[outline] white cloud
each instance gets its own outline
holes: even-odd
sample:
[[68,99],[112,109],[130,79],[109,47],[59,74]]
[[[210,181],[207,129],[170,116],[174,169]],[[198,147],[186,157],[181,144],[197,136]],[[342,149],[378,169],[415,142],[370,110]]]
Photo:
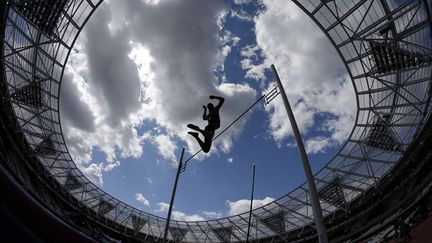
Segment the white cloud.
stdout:
[[202,211],[202,214],[207,218],[213,219],[220,218],[223,216],[222,213],[218,212],[208,211]]
[[110,171],[116,167],[120,166],[120,162],[119,161],[115,161],[113,162],[104,164],[102,169],[107,172]]
[[239,5],[244,4],[250,3],[252,0],[234,0],[234,3]]
[[220,55],[218,62],[219,65],[222,70],[224,69],[224,65],[223,64],[225,59],[232,50],[232,46],[233,47],[237,46],[240,40],[240,37],[236,36],[231,32],[227,30],[225,30],[221,36],[219,38],[221,42],[220,45],[221,46]]
[[239,42],[241,39],[240,37],[235,35],[231,32],[227,30],[225,30],[223,35],[221,36],[222,42],[223,45],[227,45],[230,44],[232,46],[237,46]]
[[159,4],[160,0],[143,0],[146,4],[153,5]]
[[265,75],[264,73],[266,68],[269,68],[264,64],[254,64],[253,60],[251,58],[247,58],[240,61],[241,65],[241,66],[245,71],[246,69],[246,76],[244,77],[259,80],[263,80],[265,79]]
[[313,154],[320,153],[324,152],[326,148],[330,146],[330,141],[328,138],[322,137],[316,137],[306,141],[305,146],[306,152],[309,154]]
[[201,216],[197,214],[188,215],[182,212],[178,211],[174,211],[172,212],[173,218],[174,220],[187,221],[203,221],[206,219]]
[[253,21],[253,16],[252,16],[243,10],[237,11],[232,10],[231,12],[230,10],[230,13],[231,17],[236,18],[242,21]]
[[82,167],[80,168],[87,177],[92,181],[102,186],[103,185],[102,174],[102,169],[100,164],[91,163],[88,167]]
[[222,54],[224,57],[228,56],[228,55],[231,51],[231,47],[228,45],[224,45],[226,46],[223,46],[222,50]]
[[235,162],[234,161],[234,159],[232,158],[228,158],[228,162],[231,163]]
[[347,124],[352,124],[353,122],[353,117],[349,116],[343,116],[338,119],[331,120],[327,120],[324,125],[325,128],[332,133],[332,139],[340,143],[344,142],[347,137],[348,137],[352,130],[350,126],[347,126]]
[[152,136],[152,141],[156,146],[159,152],[163,157],[164,158],[169,160],[174,164],[176,163],[177,159],[175,155],[175,153],[177,149],[177,147],[173,141],[168,135],[161,134],[153,137]]
[[[67,90],[70,92],[63,92],[61,101],[62,119],[67,120],[71,126],[72,126],[85,131],[90,132],[95,130],[95,123],[94,121],[95,117],[85,97],[82,97],[82,89],[85,87],[80,87],[80,84],[86,83],[79,79],[76,73],[76,70],[69,68],[67,68],[63,77],[62,88],[63,90]],[[78,60],[83,58],[82,55],[78,55],[72,54],[75,58],[72,60],[78,59]],[[78,70],[81,68],[77,64],[76,69]]]
[[[227,203],[229,208],[229,214],[230,216],[240,214],[246,212],[248,212],[250,208],[250,200],[244,199],[243,199],[236,201],[232,202],[228,200],[227,199]],[[254,199],[253,202],[253,209],[263,206],[270,203],[276,200],[270,197],[267,197],[263,199]]]
[[[127,45],[116,45],[118,40],[107,38],[103,42],[107,45],[93,46],[89,45],[95,39],[110,36],[108,28],[102,28],[93,31],[91,24],[89,29],[76,44],[70,56],[63,82],[60,102],[62,117],[62,126],[69,151],[79,168],[85,168],[92,159],[91,155],[95,146],[106,155],[106,160],[99,165],[101,172],[97,176],[102,178],[102,171],[109,171],[120,165],[117,157],[139,157],[142,153],[142,140],[134,127],[140,122],[129,117],[139,106],[138,96],[136,100],[127,96],[133,94],[135,90],[139,90],[138,77],[137,72],[129,67],[132,63],[124,50],[127,49]],[[107,51],[94,56],[89,50],[95,51],[106,48],[110,45],[118,47],[122,52]],[[102,8],[100,17],[96,19],[97,24],[101,25],[101,19],[107,18],[106,14]],[[130,78],[121,86],[117,84],[121,77],[126,77],[131,72]],[[117,73],[111,74],[105,71],[118,66],[119,69],[109,70]],[[101,72],[90,72],[95,69]],[[92,171],[96,171],[93,166]]]
[[[262,56],[260,53],[261,49],[258,46],[254,45],[246,45],[241,51],[241,56],[244,57],[249,58],[244,60],[249,60],[250,58],[254,58],[255,60],[259,57],[263,57]],[[249,67],[247,66],[242,67],[245,69],[246,69]]]
[[[352,129],[355,116],[355,110],[356,104],[353,87],[339,57],[336,52],[320,29],[314,24],[310,18],[291,2],[280,0],[264,0],[265,9],[255,17],[256,28],[257,46],[248,46],[240,52],[244,58],[241,62],[242,66],[246,71],[246,77],[259,80],[268,87],[267,92],[272,88],[275,82],[266,79],[265,71],[269,69],[271,64],[275,64],[280,77],[283,84],[301,132],[306,134],[315,129],[330,132],[330,138],[319,143],[313,137],[311,142],[306,142],[310,147],[310,151],[321,152],[327,148],[336,144],[341,144],[347,137]],[[270,134],[280,146],[287,137],[292,135],[291,127],[287,120],[287,114],[280,98],[276,98],[265,108],[269,115]],[[327,113],[332,114],[320,124],[315,123],[316,115]],[[262,55],[265,59],[260,62],[255,56]],[[333,124],[339,125],[343,123],[343,127],[337,127]]]
[[169,204],[168,203],[160,202],[158,204],[157,203],[158,209],[154,211],[156,212],[168,212],[169,208]]
[[[205,218],[197,214],[187,214],[183,212],[175,210],[172,211],[172,216],[174,220],[189,221],[204,221],[205,219]],[[156,205],[158,205],[158,209],[155,210],[155,212],[162,213],[167,213],[169,209],[169,204],[162,202],[161,202]]]
[[149,207],[150,206],[150,202],[146,199],[142,193],[135,193],[135,195],[134,195],[136,200],[141,203],[145,206]]

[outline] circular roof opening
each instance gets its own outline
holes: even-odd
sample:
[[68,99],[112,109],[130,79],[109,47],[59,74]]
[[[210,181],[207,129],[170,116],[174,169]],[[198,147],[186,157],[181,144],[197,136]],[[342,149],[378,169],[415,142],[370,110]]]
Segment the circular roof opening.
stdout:
[[[75,45],[65,72],[61,96],[62,122],[71,155],[84,173],[104,190],[129,204],[154,214],[165,217],[181,147],[186,146],[186,159],[198,150],[197,142],[188,134],[186,124],[193,123],[203,126],[201,106],[213,101],[207,98],[213,94],[225,97],[226,101],[221,109],[221,131],[264,94],[271,95],[271,89],[277,84],[269,69],[272,62],[277,66],[292,104],[314,169],[318,170],[333,157],[350,134],[354,123],[356,102],[354,90],[341,60],[324,34],[302,10],[293,4],[266,3],[262,4],[227,4],[222,1],[211,6],[203,3],[144,3],[119,6],[111,2],[101,5]],[[177,197],[175,220],[201,220],[243,213],[249,209],[248,203],[252,164],[257,164],[257,186],[255,206],[264,205],[292,190],[304,181],[304,174],[293,136],[281,98],[277,97],[268,104],[261,102],[215,141],[209,155],[199,154],[189,163],[186,174],[182,178]],[[176,14],[167,14],[175,9]]]

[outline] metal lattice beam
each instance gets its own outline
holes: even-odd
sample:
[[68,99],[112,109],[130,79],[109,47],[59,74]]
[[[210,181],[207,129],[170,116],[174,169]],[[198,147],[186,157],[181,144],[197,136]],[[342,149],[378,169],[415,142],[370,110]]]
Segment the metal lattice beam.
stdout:
[[369,132],[365,140],[365,144],[372,147],[389,151],[400,151],[401,148],[389,125],[390,116],[386,114],[382,119],[378,119],[377,121]]
[[327,202],[332,205],[336,206],[338,208],[344,208],[346,203],[346,201],[343,190],[338,177],[335,177],[332,181],[320,189],[319,193],[320,199],[321,199]]
[[189,230],[185,228],[175,227],[170,227],[169,230],[173,238],[176,242],[182,242],[186,235]]
[[213,228],[211,229],[213,232],[221,242],[230,242],[231,240],[232,231],[232,227],[230,226],[228,227]]
[[285,213],[282,209],[281,211],[272,215],[262,218],[260,218],[260,221],[270,229],[277,234],[282,237],[284,237],[286,233],[285,224]]

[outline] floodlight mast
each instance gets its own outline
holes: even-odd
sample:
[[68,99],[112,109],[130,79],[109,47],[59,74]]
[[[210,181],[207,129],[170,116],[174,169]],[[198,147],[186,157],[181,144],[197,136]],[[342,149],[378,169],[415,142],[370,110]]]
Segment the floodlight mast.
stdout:
[[325,227],[324,220],[320,204],[318,199],[318,195],[312,172],[306,152],[304,146],[294,115],[283,87],[278,74],[274,65],[271,65],[272,70],[276,80],[278,86],[279,86],[283,101],[285,107],[289,118],[294,135],[297,145],[299,151],[301,156],[309,189],[309,193],[311,201],[319,242],[322,243],[328,243],[327,233]]

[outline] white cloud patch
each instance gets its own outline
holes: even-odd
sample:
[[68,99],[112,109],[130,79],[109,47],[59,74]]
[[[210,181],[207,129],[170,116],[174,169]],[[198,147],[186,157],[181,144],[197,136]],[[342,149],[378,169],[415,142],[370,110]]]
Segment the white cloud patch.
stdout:
[[169,204],[168,203],[160,202],[158,204],[157,203],[158,209],[154,211],[156,212],[168,212],[169,208]]
[[[62,126],[69,151],[79,168],[85,171],[96,171],[94,166],[88,168],[88,164],[92,159],[92,153],[95,146],[106,155],[105,161],[99,165],[101,171],[96,175],[102,178],[102,171],[109,171],[120,165],[117,157],[139,157],[142,153],[142,138],[139,137],[135,128],[139,121],[130,118],[130,114],[136,111],[140,107],[139,94],[138,72],[134,69],[130,68],[133,63],[127,55],[128,44],[123,44],[123,39],[119,36],[112,38],[108,27],[104,24],[109,17],[102,7],[99,16],[95,18],[96,23],[88,27],[71,54],[63,82],[60,102],[62,117]],[[109,51],[97,52],[109,47],[114,47]],[[76,94],[73,99],[69,98],[71,93]],[[131,98],[135,92],[137,98]],[[99,29],[94,26],[105,26]],[[95,42],[103,44],[94,45]]]
[[252,2],[252,0],[234,0],[234,3],[238,5],[245,4]]
[[228,160],[228,163],[233,163],[234,161],[234,159],[232,158],[228,158],[227,162]]
[[[251,58],[255,59],[255,60],[259,58],[257,57],[263,57],[258,53],[260,52],[260,48],[258,46],[254,45],[246,45],[241,51],[241,56],[248,58],[249,59],[244,59],[245,61],[250,59]],[[250,67],[246,65],[242,68],[247,69]]]
[[[201,215],[197,214],[187,214],[183,212],[177,210],[173,210],[172,212],[172,216],[174,220],[187,221],[203,221],[207,219]],[[159,208],[155,210],[155,212],[162,213],[167,213],[169,209],[169,204],[162,202],[161,202],[157,204]],[[221,215],[213,212],[202,211],[202,214],[208,218],[210,218]]]
[[[232,50],[233,47],[237,46],[240,40],[241,40],[240,37],[239,37],[235,35],[231,32],[227,30],[226,29],[223,33],[219,38],[221,47],[219,53],[220,53],[218,58],[219,60],[216,69],[220,69],[222,72],[224,69],[224,61],[225,59]],[[223,23],[220,24],[223,25]],[[223,26],[219,27],[222,28],[222,27]]]
[[163,157],[164,158],[169,160],[174,164],[176,164],[177,158],[176,160],[175,151],[177,150],[177,146],[176,145],[173,141],[168,135],[161,134],[153,137],[152,136],[152,141],[156,146],[159,152]]
[[253,21],[253,16],[252,16],[245,11],[243,10],[239,10],[241,11],[230,11],[230,13],[231,17],[236,18],[242,21]]
[[330,146],[330,140],[324,137],[316,137],[306,141],[305,148],[307,153],[315,154],[324,152],[326,148]]
[[214,219],[221,218],[223,216],[222,213],[218,212],[208,211],[202,211],[202,213],[205,217],[207,219]]
[[120,166],[120,162],[119,161],[115,161],[110,163],[104,164],[104,165],[102,169],[107,172],[110,171],[116,167]]
[[178,211],[174,211],[172,212],[173,218],[174,220],[187,221],[203,221],[206,219],[201,216],[197,214],[188,215],[182,212]]
[[135,200],[136,200],[141,203],[145,206],[148,207],[150,206],[150,202],[146,199],[142,193],[135,193]]
[[[242,200],[234,201],[234,202],[227,200],[227,204],[229,209],[229,214],[230,216],[240,214],[246,212],[248,212],[250,208],[250,202],[252,201],[245,199],[240,199]],[[263,206],[270,203],[276,200],[270,197],[267,197],[263,199],[254,199],[253,202],[253,206],[252,204],[253,209]]]
[[103,184],[102,175],[102,169],[100,165],[93,163],[94,164],[90,164],[88,167],[82,168],[81,169],[83,172],[89,179],[97,184],[101,185]]
[[332,134],[331,138],[339,143],[340,143],[344,142],[346,137],[348,137],[351,132],[351,128],[346,125],[352,123],[352,118],[348,116],[344,116],[337,119],[327,120],[324,124],[324,126],[327,130],[331,132]]
[[[265,10],[255,16],[257,45],[244,48],[241,53],[243,57],[241,64],[246,71],[246,77],[259,80],[267,87],[266,91],[270,91],[275,84],[266,80],[265,72],[274,63],[283,84],[301,132],[306,135],[314,129],[330,133],[329,139],[318,139],[313,136],[306,142],[309,146],[309,153],[324,152],[326,148],[342,143],[346,139],[353,127],[356,103],[353,88],[342,62],[333,47],[319,28],[295,4],[281,0],[264,0]],[[287,121],[287,115],[281,99],[276,97],[265,109],[269,114],[270,133],[278,145],[285,143],[285,139],[292,134],[291,126]],[[332,114],[321,123],[315,124],[316,114]],[[260,56],[264,57],[264,61],[260,61]]]

